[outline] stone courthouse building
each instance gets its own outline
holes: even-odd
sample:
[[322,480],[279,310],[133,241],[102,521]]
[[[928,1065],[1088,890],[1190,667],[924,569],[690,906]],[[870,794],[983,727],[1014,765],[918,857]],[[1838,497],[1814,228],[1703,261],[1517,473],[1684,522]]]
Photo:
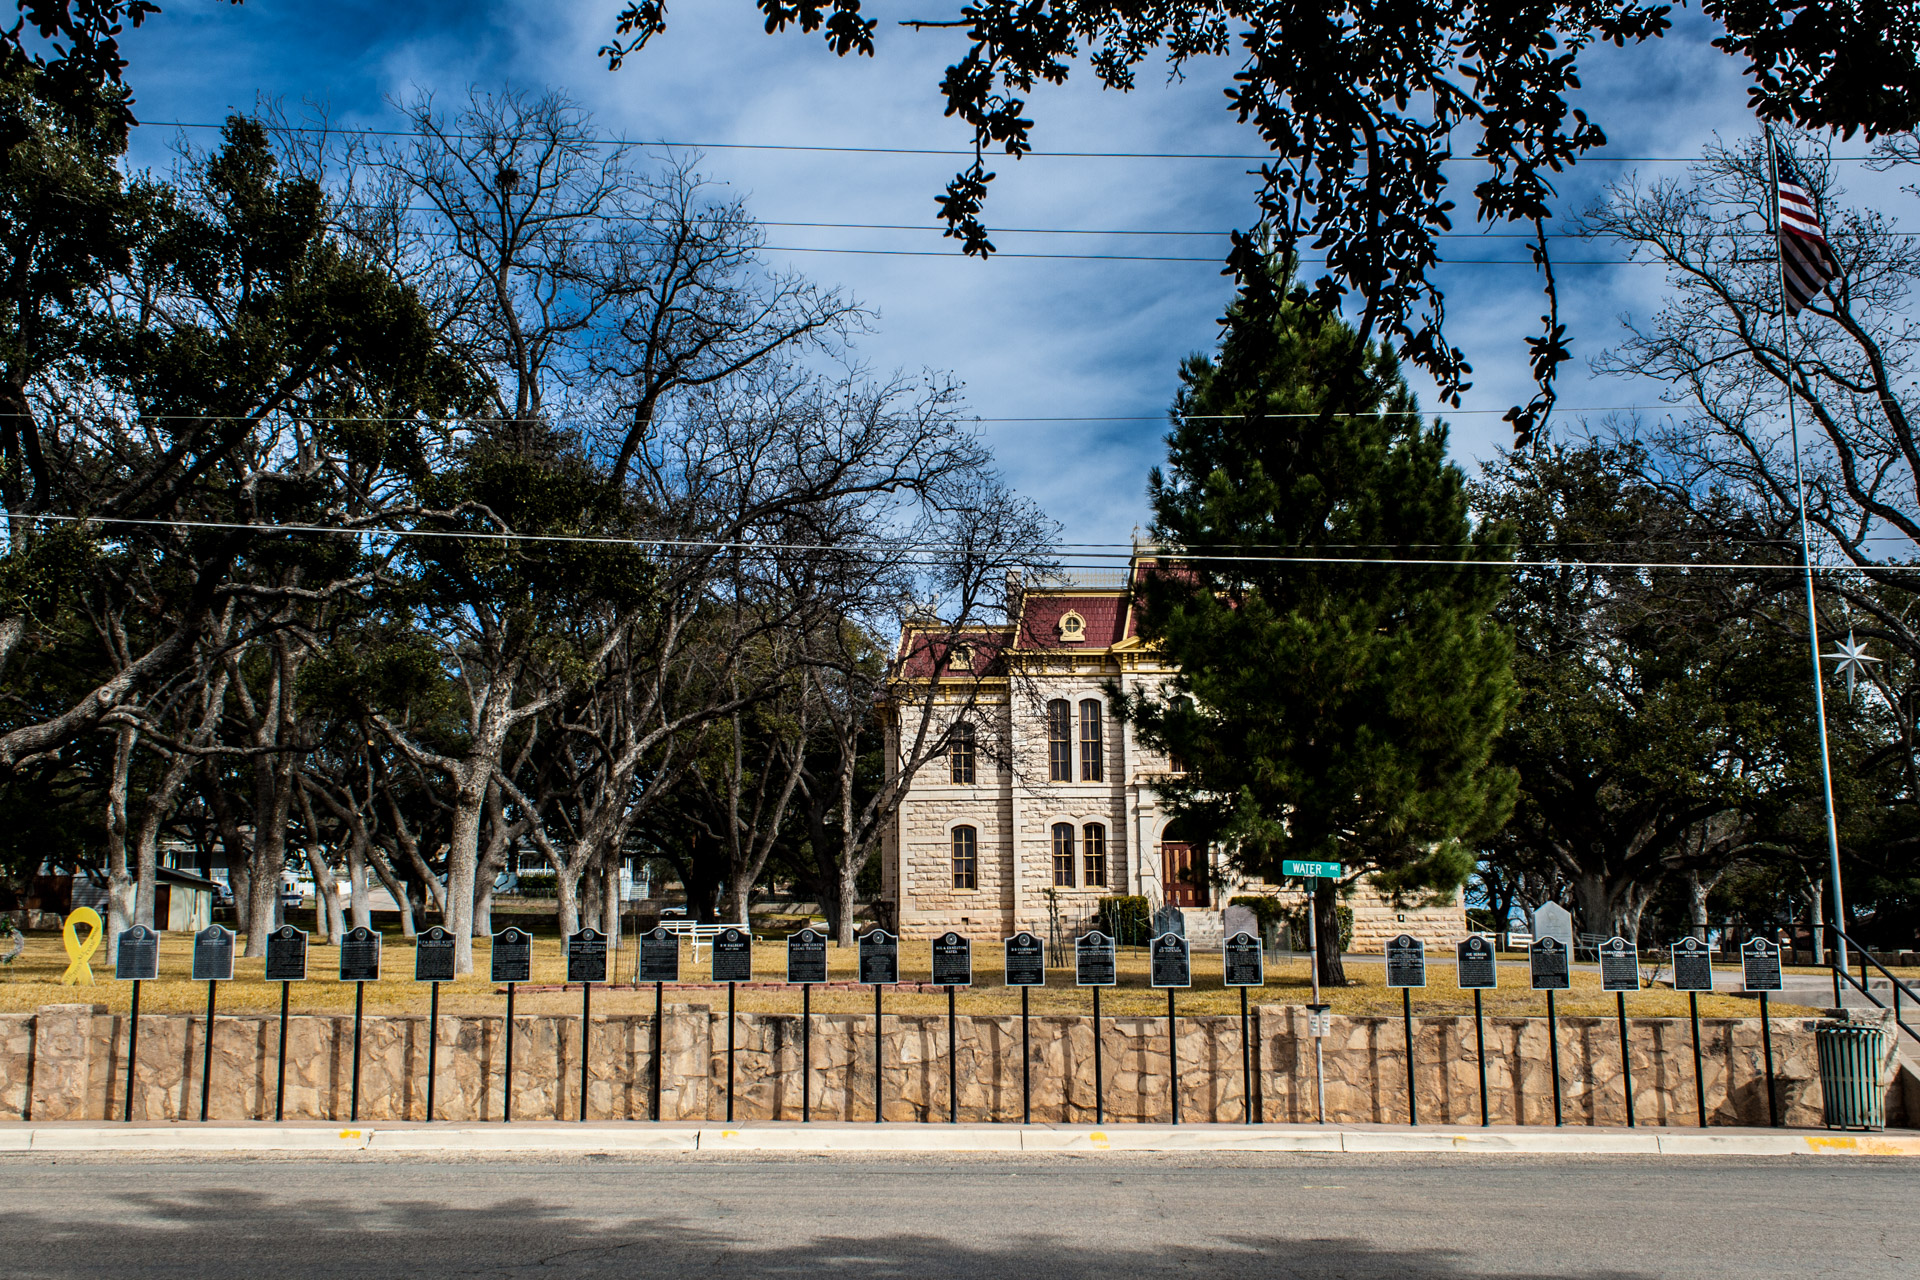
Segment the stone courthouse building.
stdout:
[[[904,936],[927,936],[950,929],[984,940],[1023,929],[1070,938],[1090,922],[1102,897],[1131,894],[1182,908],[1195,944],[1217,943],[1222,907],[1234,895],[1273,895],[1298,908],[1304,895],[1280,885],[1234,878],[1186,839],[1160,805],[1156,785],[1182,766],[1146,748],[1113,713],[1104,685],[1131,691],[1159,686],[1170,670],[1138,636],[1130,584],[1156,562],[1137,553],[1128,569],[1010,590],[1007,623],[953,634],[932,619],[908,625],[899,641],[905,679],[888,716],[888,761],[896,776],[930,678],[937,678],[935,725],[958,724],[953,749],[917,772],[882,843],[882,905]],[[1353,950],[1381,951],[1387,938],[1407,931],[1435,947],[1453,945],[1466,931],[1461,898],[1441,907],[1394,904],[1362,887],[1349,901],[1355,920]]]

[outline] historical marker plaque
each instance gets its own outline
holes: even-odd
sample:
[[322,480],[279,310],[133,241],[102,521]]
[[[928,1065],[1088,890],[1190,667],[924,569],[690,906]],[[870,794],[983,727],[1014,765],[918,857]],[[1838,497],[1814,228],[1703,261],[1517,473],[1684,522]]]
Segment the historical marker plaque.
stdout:
[[789,984],[804,985],[822,984],[828,981],[827,937],[824,932],[807,926],[787,937],[787,967],[786,980]]
[[971,986],[971,940],[956,932],[949,931],[935,937],[932,942],[932,984],[943,986]]
[[1187,939],[1181,935],[1166,933],[1155,937],[1150,944],[1150,983],[1154,988],[1185,988],[1191,985],[1190,951]]
[[339,954],[339,981],[378,982],[380,973],[382,936],[366,926],[358,926],[341,936]]
[[1114,939],[1099,930],[1093,930],[1078,937],[1075,942],[1075,969],[1077,986],[1114,986],[1117,979],[1117,965]]
[[283,924],[268,934],[263,976],[266,981],[303,981],[307,980],[308,944],[307,933],[290,924]]
[[1408,934],[1401,934],[1388,941],[1385,948],[1386,981],[1389,988],[1425,988],[1427,984],[1426,975],[1424,942]]
[[1690,936],[1673,943],[1670,949],[1674,990],[1684,992],[1710,992],[1714,989],[1710,948],[1697,937]]
[[158,935],[154,929],[137,925],[122,932],[117,939],[115,958],[115,978],[121,980],[157,980]]
[[530,981],[531,961],[531,933],[518,927],[509,927],[493,935],[491,951],[490,980],[495,983],[521,983]]
[[1600,944],[1598,948],[1603,990],[1610,992],[1630,992],[1640,990],[1639,958],[1635,945],[1622,937],[1616,936]]
[[1045,986],[1046,978],[1044,940],[1025,930],[1004,939],[1004,985],[1009,987],[1032,986]]
[[455,936],[442,926],[436,925],[416,935],[414,981],[435,983],[455,981]]
[[680,942],[679,935],[664,927],[657,927],[640,935],[638,982],[675,983],[679,982]]
[[1496,989],[1498,985],[1496,956],[1492,944],[1485,938],[1474,936],[1463,940],[1456,946],[1457,984],[1461,990]]
[[1530,952],[1531,987],[1535,990],[1565,990],[1570,988],[1570,961],[1568,949],[1557,937],[1538,937],[1532,945]]
[[898,937],[876,926],[858,939],[858,980],[861,984],[873,986],[894,985],[899,982]]
[[751,982],[753,974],[752,936],[748,930],[734,925],[717,932],[712,939],[710,957],[711,980],[715,982]]
[[1779,946],[1765,938],[1755,937],[1741,948],[1744,990],[1750,992],[1777,992],[1783,989],[1783,978]]
[[1229,987],[1252,987],[1264,985],[1264,955],[1262,940],[1254,932],[1242,930],[1234,933],[1223,941],[1223,985]]
[[192,981],[226,981],[233,977],[235,933],[221,926],[212,925],[194,935],[192,963]]
[[588,926],[565,939],[566,983],[604,983],[607,979],[607,938],[599,931]]

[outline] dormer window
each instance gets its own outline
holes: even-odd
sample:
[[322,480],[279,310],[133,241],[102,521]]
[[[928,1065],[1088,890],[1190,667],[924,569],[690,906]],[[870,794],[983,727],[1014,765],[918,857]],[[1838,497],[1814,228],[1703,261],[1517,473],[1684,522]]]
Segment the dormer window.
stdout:
[[1085,619],[1075,611],[1069,611],[1060,618],[1058,625],[1059,636],[1062,643],[1077,644],[1085,642]]
[[956,672],[971,673],[974,667],[974,653],[972,647],[966,644],[954,644],[949,651],[949,669]]

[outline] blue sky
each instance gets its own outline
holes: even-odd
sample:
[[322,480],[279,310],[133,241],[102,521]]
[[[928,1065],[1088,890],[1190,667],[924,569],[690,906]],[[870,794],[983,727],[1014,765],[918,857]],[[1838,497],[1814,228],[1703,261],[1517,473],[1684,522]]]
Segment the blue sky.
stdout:
[[[1158,460],[1179,359],[1212,344],[1230,289],[1213,258],[1252,214],[1250,164],[1229,161],[1032,158],[1000,162],[987,219],[996,228],[1200,230],[1217,237],[997,234],[1003,251],[1198,257],[1201,262],[943,258],[798,251],[805,248],[941,250],[932,201],[959,162],[955,156],[852,155],[710,148],[700,168],[743,194],[762,221],[905,224],[916,231],[769,228],[770,258],[846,288],[880,315],[859,353],[876,370],[950,370],[959,377],[1010,482],[1046,507],[1072,543],[1121,543],[1146,520],[1145,475]],[[343,127],[394,127],[392,100],[425,88],[450,102],[469,87],[562,88],[593,112],[606,134],[678,142],[953,148],[966,142],[961,125],[942,117],[937,85],[958,38],[888,26],[905,6],[869,5],[882,22],[878,59],[835,59],[815,37],[764,35],[751,0],[682,0],[670,8],[670,31],[615,74],[595,54],[609,36],[618,0],[305,4],[166,0],[163,15],[126,39],[138,114],[146,121],[213,121],[265,98],[321,102]],[[1582,104],[1609,132],[1609,149],[1565,180],[1562,208],[1578,213],[1615,177],[1683,174],[1680,164],[1610,157],[1691,157],[1717,134],[1730,140],[1753,129],[1736,63],[1708,47],[1709,30],[1696,13],[1677,12],[1681,33],[1651,47],[1588,54]],[[1169,86],[1149,71],[1129,96],[1101,91],[1082,66],[1067,87],[1038,89],[1029,105],[1041,151],[1258,152],[1257,139],[1228,116],[1220,93],[1232,66],[1223,63]],[[1451,422],[1456,457],[1469,466],[1508,438],[1499,414],[1529,393],[1522,340],[1536,330],[1542,302],[1531,267],[1464,261],[1443,271],[1452,338],[1476,365],[1476,384]],[[1618,337],[1621,314],[1650,314],[1664,288],[1655,267],[1568,265],[1562,276],[1562,314],[1574,331],[1576,361],[1563,375],[1561,424],[1577,423],[1581,409],[1658,404],[1658,388],[1591,375],[1586,362]],[[163,166],[180,133],[156,124],[136,136],[134,163]],[[1896,183],[1847,166],[1848,187],[1898,212]],[[1524,260],[1516,241],[1452,242],[1460,259]],[[1566,260],[1619,258],[1617,248],[1562,241]]]

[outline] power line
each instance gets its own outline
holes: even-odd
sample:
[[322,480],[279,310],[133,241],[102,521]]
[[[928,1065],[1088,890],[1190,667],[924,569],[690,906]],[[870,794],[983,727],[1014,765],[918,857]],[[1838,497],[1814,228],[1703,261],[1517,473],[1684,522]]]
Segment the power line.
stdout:
[[[1187,421],[1274,420],[1319,419],[1329,415],[1309,412],[1283,412],[1252,414],[1198,414],[1172,415],[1168,410],[1150,414],[1120,415],[955,416],[959,424],[989,424],[1163,422],[1176,415]],[[380,415],[309,414],[281,412],[277,417],[306,422],[402,423],[410,422],[477,423],[510,421],[510,415],[468,414],[384,416]],[[248,414],[152,414],[135,411],[130,416],[131,421],[191,421],[204,422],[273,421]],[[1672,404],[1614,406],[1556,406],[1556,414],[1671,411],[1680,406]],[[1420,413],[1422,417],[1448,417],[1511,413],[1509,408],[1450,408]],[[540,419],[549,423],[588,426],[607,425],[590,419]],[[0,413],[0,419],[25,418],[32,420],[29,415]],[[1331,415],[1337,417],[1366,415]]]

